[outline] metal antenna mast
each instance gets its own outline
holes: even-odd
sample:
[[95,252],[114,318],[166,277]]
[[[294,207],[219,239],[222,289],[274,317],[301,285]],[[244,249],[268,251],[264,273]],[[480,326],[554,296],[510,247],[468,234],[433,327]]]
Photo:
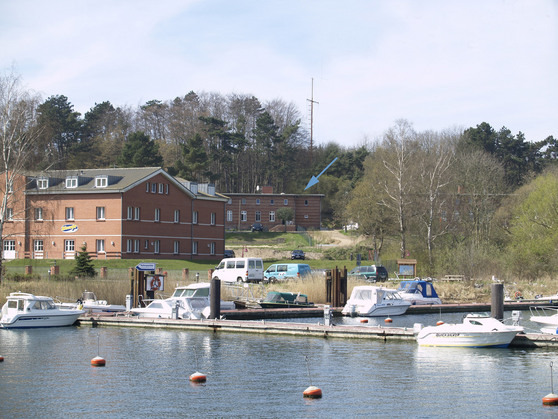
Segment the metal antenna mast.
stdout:
[[313,111],[314,103],[320,103],[318,102],[313,100],[313,77],[312,80],[311,99],[307,99],[310,103],[311,114],[310,129],[310,165],[312,165],[313,147]]

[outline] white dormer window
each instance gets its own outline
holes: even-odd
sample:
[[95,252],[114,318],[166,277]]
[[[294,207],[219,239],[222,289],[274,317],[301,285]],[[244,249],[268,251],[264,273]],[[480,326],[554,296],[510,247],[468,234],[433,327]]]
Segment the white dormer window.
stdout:
[[108,177],[106,176],[99,176],[95,178],[95,187],[98,188],[103,188],[107,187],[108,183]]
[[68,188],[77,188],[78,184],[78,180],[77,176],[70,176],[66,178],[65,183],[65,187]]
[[48,187],[48,178],[38,178],[37,181],[37,185],[38,189],[47,189]]

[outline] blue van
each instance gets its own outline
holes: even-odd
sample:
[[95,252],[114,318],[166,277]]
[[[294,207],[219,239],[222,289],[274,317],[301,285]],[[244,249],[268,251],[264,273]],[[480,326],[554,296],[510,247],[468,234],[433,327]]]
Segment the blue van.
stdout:
[[273,282],[290,279],[301,279],[305,276],[311,274],[311,269],[309,265],[305,264],[281,263],[277,264],[274,264],[268,267],[264,273],[264,281],[269,282]]

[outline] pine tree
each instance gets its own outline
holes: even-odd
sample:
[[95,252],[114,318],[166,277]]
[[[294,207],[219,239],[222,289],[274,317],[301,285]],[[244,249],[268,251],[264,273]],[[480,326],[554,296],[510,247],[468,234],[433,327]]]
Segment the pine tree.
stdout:
[[96,271],[95,271],[93,263],[89,254],[87,251],[86,244],[84,244],[81,248],[76,259],[76,265],[69,274],[80,277],[92,277],[96,276]]

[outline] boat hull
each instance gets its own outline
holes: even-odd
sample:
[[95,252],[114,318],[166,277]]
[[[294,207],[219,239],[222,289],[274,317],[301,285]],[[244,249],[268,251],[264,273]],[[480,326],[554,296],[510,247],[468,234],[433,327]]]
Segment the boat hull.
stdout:
[[532,322],[547,326],[551,326],[558,327],[558,315],[554,315],[550,316],[531,316],[529,320]]
[[0,322],[0,327],[5,329],[28,328],[38,328],[59,327],[70,326],[74,324],[80,315],[84,313],[83,311],[73,313],[53,314],[48,315],[26,314],[17,315],[10,319],[3,319]]
[[504,348],[508,347],[511,342],[517,334],[517,331],[506,331],[487,333],[455,332],[443,332],[431,330],[426,330],[430,328],[426,328],[417,336],[417,341],[420,346],[453,347],[468,347],[472,348],[489,347],[499,347]]

